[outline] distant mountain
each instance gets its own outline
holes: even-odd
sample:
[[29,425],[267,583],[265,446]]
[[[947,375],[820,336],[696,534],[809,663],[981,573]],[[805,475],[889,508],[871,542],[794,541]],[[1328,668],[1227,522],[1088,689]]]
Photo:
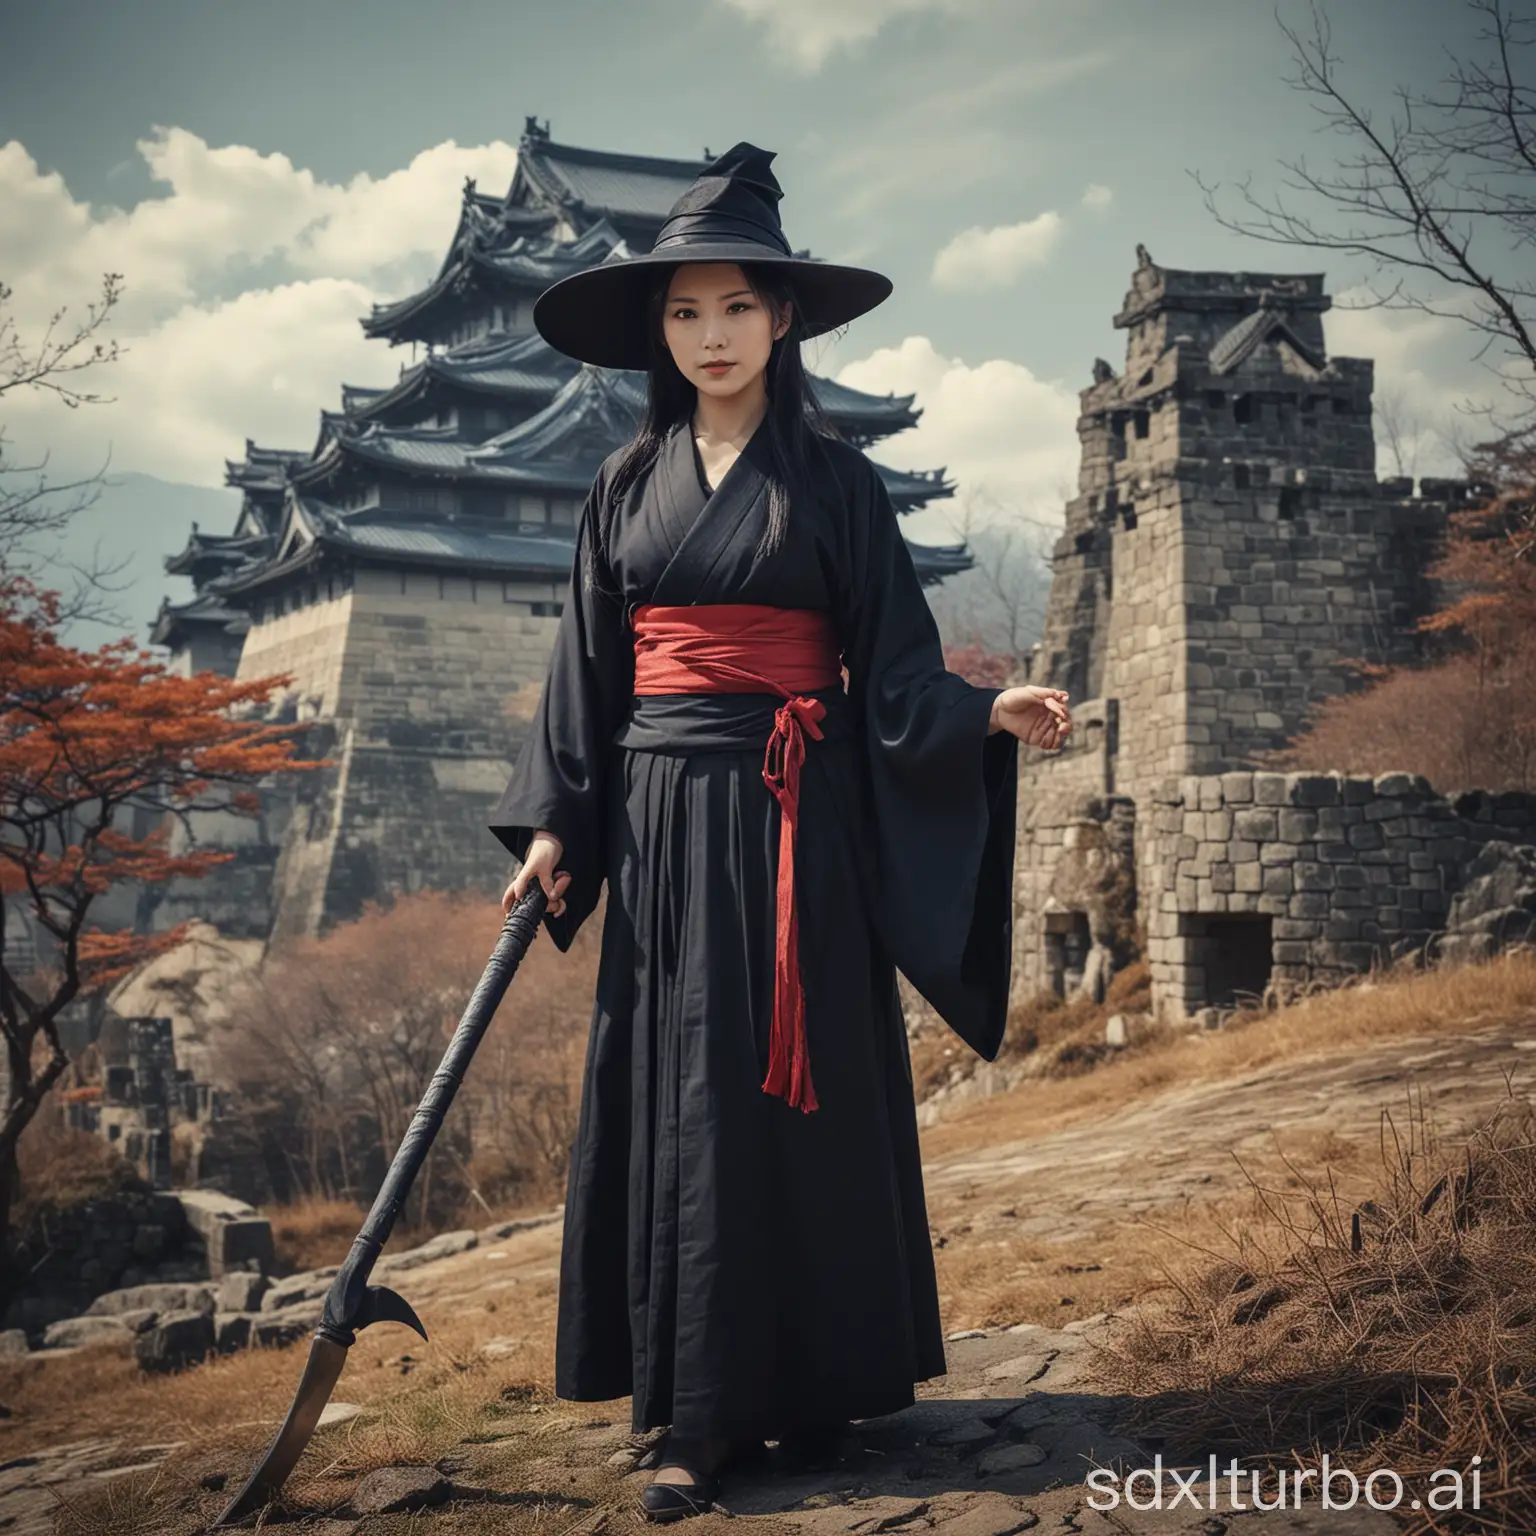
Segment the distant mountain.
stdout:
[[[194,590],[188,578],[166,574],[163,560],[184,547],[193,520],[210,533],[232,532],[241,497],[235,490],[167,482],[145,474],[110,474],[96,503],[75,516],[58,540],[58,555],[76,565],[113,567],[123,562],[122,569],[108,579],[111,590],[102,599],[119,612],[120,624],[75,623],[67,633],[72,643],[93,646],[129,633],[139,644],[147,644],[149,628],[165,595],[176,601],[188,599]],[[68,591],[71,581],[70,571],[57,565],[40,573],[45,583]]]

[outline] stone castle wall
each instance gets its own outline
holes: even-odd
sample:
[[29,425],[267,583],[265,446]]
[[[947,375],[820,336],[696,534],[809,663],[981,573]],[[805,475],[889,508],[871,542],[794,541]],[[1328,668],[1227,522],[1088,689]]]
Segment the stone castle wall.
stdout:
[[1282,995],[1311,983],[1330,983],[1426,945],[1443,927],[1452,900],[1476,851],[1493,838],[1522,845],[1536,842],[1536,794],[1472,792],[1451,798],[1437,795],[1423,777],[1396,772],[1379,776],[1241,771],[1170,779],[1151,797],[1154,884],[1142,892],[1149,928],[1147,952],[1157,995],[1173,1018],[1233,1002],[1234,987],[1262,994],[1267,981]]

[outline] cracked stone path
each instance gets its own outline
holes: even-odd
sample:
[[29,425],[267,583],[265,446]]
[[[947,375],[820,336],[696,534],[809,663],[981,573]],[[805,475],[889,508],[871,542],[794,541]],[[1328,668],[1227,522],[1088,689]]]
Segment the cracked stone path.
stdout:
[[[812,1536],[942,1532],[944,1536],[1010,1536],[1023,1531],[1237,1536],[1259,1527],[1277,1536],[1383,1536],[1400,1528],[1389,1513],[1368,1509],[1234,1510],[1226,1485],[1195,1484],[1177,1509],[1094,1508],[1108,1501],[1083,1483],[1094,1466],[1122,1473],[1153,1464],[1150,1455],[1106,1426],[1119,1421],[1117,1401],[1092,1389],[1093,1346],[1115,1319],[1099,1317],[1055,1329],[1026,1324],[955,1334],[947,1343],[948,1374],[918,1387],[918,1401],[904,1412],[857,1424],[837,1464],[822,1472],[727,1474],[720,1495],[721,1512]],[[1411,1089],[1424,1092],[1439,1131],[1450,1136],[1484,1119],[1506,1096],[1506,1072],[1521,1089],[1536,1064],[1536,1025],[1521,1022],[1447,1039],[1410,1039],[1281,1063],[1233,1080],[1171,1088],[1097,1122],[934,1159],[926,1169],[930,1209],[937,1226],[963,1212],[966,1221],[1024,1219],[1040,1236],[1069,1244],[1134,1211],[1236,1191],[1243,1178],[1230,1153],[1267,1147],[1277,1132],[1328,1131],[1341,1135],[1373,1135],[1384,1107],[1402,1115]],[[5,1536],[52,1536],[58,1499],[152,1464],[178,1448],[96,1440],[62,1445],[6,1462],[0,1438],[0,1532]],[[581,1468],[584,1494],[598,1504],[604,1522],[639,1529],[636,1500],[645,1480],[625,1405],[564,1405],[552,1455],[525,1464],[524,1476],[557,1485]],[[413,1300],[454,1302],[556,1270],[559,1226],[553,1223],[509,1237],[494,1253],[471,1251],[417,1269],[410,1277]],[[454,1470],[454,1497],[494,1497],[497,1490],[475,1485],[472,1455]],[[719,1516],[706,1516],[687,1524],[702,1536]],[[367,1536],[370,1518],[344,1527]],[[327,1536],[342,1531],[342,1521],[325,1521]]]
[[1485,1120],[1507,1096],[1506,1072],[1516,1092],[1529,1094],[1536,1077],[1536,1020],[1445,1038],[1415,1037],[1285,1061],[1237,1078],[1179,1086],[1114,1111],[1109,1117],[1026,1140],[970,1149],[924,1165],[930,1216],[937,1228],[956,1221],[1006,1223],[1009,1232],[1063,1245],[1081,1241],[1109,1222],[1182,1202],[1214,1200],[1243,1188],[1243,1174],[1235,1158],[1263,1153],[1290,1134],[1319,1133],[1374,1139],[1384,1110],[1391,1112],[1401,1133],[1406,1133],[1410,1098],[1425,1102],[1438,1134],[1451,1139]]

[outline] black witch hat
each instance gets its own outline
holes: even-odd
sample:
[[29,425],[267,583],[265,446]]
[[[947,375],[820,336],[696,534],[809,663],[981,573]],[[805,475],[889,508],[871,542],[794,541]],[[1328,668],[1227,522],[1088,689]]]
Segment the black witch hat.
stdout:
[[775,154],[742,141],[712,162],[672,207],[648,254],[617,258],[560,280],[540,294],[532,312],[536,329],[555,349],[585,362],[617,369],[645,370],[652,360],[645,305],[661,268],[688,262],[772,263],[790,278],[806,336],[816,336],[846,323],[880,304],[892,291],[892,282],[879,272],[794,256],[781,228],[777,204],[784,194],[770,167]]

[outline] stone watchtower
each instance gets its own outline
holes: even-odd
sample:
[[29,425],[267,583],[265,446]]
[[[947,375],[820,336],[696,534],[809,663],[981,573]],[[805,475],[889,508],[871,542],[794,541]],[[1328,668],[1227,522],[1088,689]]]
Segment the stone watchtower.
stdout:
[[[1128,333],[1123,374],[1100,360],[1082,397],[1080,480],[1057,545],[1044,634],[1030,661],[1030,680],[1069,689],[1077,727],[1069,747],[1051,758],[1029,750],[1021,776],[1016,982],[1022,990],[1100,991],[1111,969],[1130,953],[1139,916],[1152,961],[1156,1004],[1177,1013],[1211,1001],[1199,946],[1246,954],[1244,981],[1266,980],[1276,959],[1274,922],[1289,919],[1294,871],[1270,879],[1260,849],[1278,837],[1235,834],[1219,788],[1190,808],[1215,817],[1193,840],[1183,830],[1160,840],[1153,805],[1172,806],[1199,775],[1228,778],[1233,808],[1253,803],[1253,755],[1285,744],[1319,700],[1348,687],[1347,660],[1403,663],[1418,653],[1413,622],[1432,602],[1424,568],[1458,485],[1376,478],[1370,359],[1328,358],[1321,319],[1331,303],[1318,276],[1164,270],[1139,246],[1139,264],[1115,325]],[[1198,859],[1199,869],[1173,869],[1175,855]]]

